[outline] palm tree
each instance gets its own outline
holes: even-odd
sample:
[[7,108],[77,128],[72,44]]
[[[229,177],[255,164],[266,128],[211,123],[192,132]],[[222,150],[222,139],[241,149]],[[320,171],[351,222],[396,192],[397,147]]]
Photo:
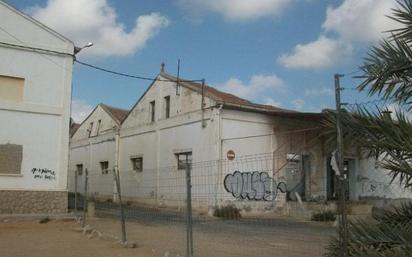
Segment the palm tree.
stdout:
[[[341,116],[343,127],[343,134],[345,142],[349,142],[351,147],[355,146],[363,156],[379,158],[381,167],[389,170],[393,182],[399,182],[400,186],[412,188],[412,124],[404,112],[412,110],[412,0],[398,1],[398,8],[394,9],[391,18],[400,24],[400,28],[388,31],[389,37],[371,49],[362,66],[362,83],[358,86],[358,90],[367,92],[369,96],[376,96],[386,101],[395,103],[402,107],[395,111],[395,117],[392,118],[385,113],[385,109],[378,109],[371,111],[362,107],[353,112],[343,112]],[[372,221],[353,221],[348,224],[348,256],[365,257],[408,257],[412,256],[412,202],[407,202],[390,210],[386,210]],[[326,128],[325,135],[332,140],[335,136],[336,119],[335,112],[327,112],[324,124]],[[331,257],[340,256],[340,245],[338,239],[333,239],[330,244],[326,256]]]

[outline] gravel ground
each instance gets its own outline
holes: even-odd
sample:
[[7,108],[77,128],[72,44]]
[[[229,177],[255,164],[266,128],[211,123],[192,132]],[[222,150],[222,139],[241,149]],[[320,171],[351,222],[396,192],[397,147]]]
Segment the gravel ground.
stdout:
[[[80,224],[68,219],[52,220],[41,225],[38,219],[0,218],[0,257],[53,257],[57,256],[66,257],[102,257],[106,256],[125,257],[167,257],[186,256],[186,230],[183,213],[169,212],[162,210],[132,208],[127,210],[128,220],[126,224],[127,238],[130,244],[136,243],[138,248],[124,248],[115,241],[120,237],[120,223],[116,216],[116,212],[112,210],[96,210],[97,217],[86,219],[90,227],[104,234],[92,233],[92,236],[79,232]],[[278,257],[320,257],[325,252],[324,248],[328,241],[329,237],[335,234],[335,230],[331,225],[311,222],[301,222],[283,218],[260,219],[244,218],[237,220],[223,220],[215,218],[196,216],[194,220],[193,236],[194,256],[199,257],[237,257],[241,256]]]

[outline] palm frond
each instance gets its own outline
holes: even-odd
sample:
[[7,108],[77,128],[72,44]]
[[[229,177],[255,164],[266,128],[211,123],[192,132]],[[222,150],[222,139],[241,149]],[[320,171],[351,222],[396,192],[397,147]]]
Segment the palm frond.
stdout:
[[[380,165],[384,168],[389,170],[393,182],[396,178],[403,185],[407,187],[412,185],[412,125],[406,117],[402,110],[395,111],[397,119],[391,119],[386,114],[379,110],[373,112],[364,108],[360,108],[357,112],[353,113],[344,112],[341,116],[342,124],[342,130],[346,150],[354,147],[358,148],[364,157],[382,158]],[[325,114],[324,127],[324,132],[321,134],[327,139],[326,144],[333,150],[336,136],[336,113],[330,111]]]

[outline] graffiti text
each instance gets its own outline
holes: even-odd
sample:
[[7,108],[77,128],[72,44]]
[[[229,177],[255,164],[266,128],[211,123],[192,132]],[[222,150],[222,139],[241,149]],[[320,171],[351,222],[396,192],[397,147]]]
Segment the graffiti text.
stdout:
[[53,180],[55,180],[56,176],[55,171],[50,170],[46,168],[33,168],[31,171],[34,176],[35,179]]
[[224,186],[227,192],[231,193],[234,197],[239,199],[260,200],[268,201],[273,200],[276,198],[278,191],[282,193],[286,193],[286,184],[283,182],[277,183],[273,178],[269,176],[267,172],[242,172],[236,171],[232,174],[227,174],[224,180]]

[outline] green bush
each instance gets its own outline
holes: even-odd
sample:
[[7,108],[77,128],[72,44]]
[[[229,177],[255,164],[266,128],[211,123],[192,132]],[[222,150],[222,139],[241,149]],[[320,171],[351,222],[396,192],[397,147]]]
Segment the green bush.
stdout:
[[319,221],[323,222],[330,221],[334,221],[336,220],[336,216],[335,212],[329,210],[327,211],[321,211],[313,214],[311,220],[314,221]]
[[240,219],[241,217],[240,210],[234,206],[230,205],[229,206],[219,207],[215,209],[213,214],[216,218],[217,217],[224,219]]

